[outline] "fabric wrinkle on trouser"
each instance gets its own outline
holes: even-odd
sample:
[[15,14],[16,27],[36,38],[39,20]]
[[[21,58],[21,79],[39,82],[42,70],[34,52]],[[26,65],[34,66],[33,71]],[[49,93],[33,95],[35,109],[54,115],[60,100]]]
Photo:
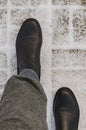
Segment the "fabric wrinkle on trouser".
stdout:
[[46,109],[47,101],[46,96],[42,87],[39,81],[32,80],[24,77],[18,76],[12,76],[8,81],[6,85],[5,90],[2,97],[0,105],[0,130],[48,130],[46,120]]

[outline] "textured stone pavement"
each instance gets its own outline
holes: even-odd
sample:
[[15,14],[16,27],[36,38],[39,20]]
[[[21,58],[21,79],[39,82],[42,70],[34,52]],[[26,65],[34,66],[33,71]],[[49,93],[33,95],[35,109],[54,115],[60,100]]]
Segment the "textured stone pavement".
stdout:
[[43,33],[43,43],[41,57],[42,67],[41,82],[44,88],[48,98],[48,118],[49,130],[54,130],[54,121],[52,111],[52,104],[55,92],[61,87],[68,87],[72,89],[76,96],[80,106],[81,115],[80,118],[79,130],[86,130],[86,75],[86,0],[0,0],[0,94],[1,96],[4,89],[5,84],[9,77],[17,73],[16,68],[16,61],[15,42],[18,31],[21,25],[25,19],[33,17],[34,18],[38,19],[41,25]]

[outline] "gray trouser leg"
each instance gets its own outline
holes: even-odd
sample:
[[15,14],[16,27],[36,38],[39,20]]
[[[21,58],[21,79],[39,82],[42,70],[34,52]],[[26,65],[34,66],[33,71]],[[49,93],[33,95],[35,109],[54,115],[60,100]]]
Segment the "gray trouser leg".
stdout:
[[6,87],[3,95],[1,100],[0,107],[0,130],[47,130],[46,115],[46,107],[47,101],[46,96],[39,81],[37,81],[22,77],[18,76],[12,76],[14,77],[10,78],[6,85]]

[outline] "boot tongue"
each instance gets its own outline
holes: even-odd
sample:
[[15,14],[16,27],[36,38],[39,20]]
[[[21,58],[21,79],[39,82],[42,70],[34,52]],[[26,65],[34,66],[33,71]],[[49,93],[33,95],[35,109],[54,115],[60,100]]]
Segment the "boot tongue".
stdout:
[[73,118],[75,118],[73,113],[71,113],[67,111],[68,112],[60,112],[60,118],[61,122],[62,130],[75,130],[76,127],[77,129],[76,124],[74,121],[75,119]]
[[24,48],[21,50],[25,52],[23,53],[27,55],[25,56],[31,57],[33,61],[33,57],[35,61],[37,51],[38,49],[37,50],[39,42],[37,36],[33,35],[34,36],[27,36],[23,37],[22,42],[23,42],[22,47]]

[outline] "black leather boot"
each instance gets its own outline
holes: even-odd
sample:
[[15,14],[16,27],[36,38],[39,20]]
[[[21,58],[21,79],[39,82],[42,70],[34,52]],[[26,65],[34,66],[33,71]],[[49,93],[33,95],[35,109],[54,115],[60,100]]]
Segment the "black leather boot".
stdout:
[[55,120],[56,130],[78,130],[79,114],[79,107],[76,99],[72,91],[68,88],[62,88],[58,90],[55,96],[54,101],[53,109],[54,113]]
[[42,33],[41,28],[39,23],[36,19],[30,18],[31,19],[27,19],[23,24],[21,27],[17,37],[16,44],[17,61],[17,66],[18,74],[24,69],[33,69],[38,75],[40,79],[40,54],[40,53],[42,42]]

